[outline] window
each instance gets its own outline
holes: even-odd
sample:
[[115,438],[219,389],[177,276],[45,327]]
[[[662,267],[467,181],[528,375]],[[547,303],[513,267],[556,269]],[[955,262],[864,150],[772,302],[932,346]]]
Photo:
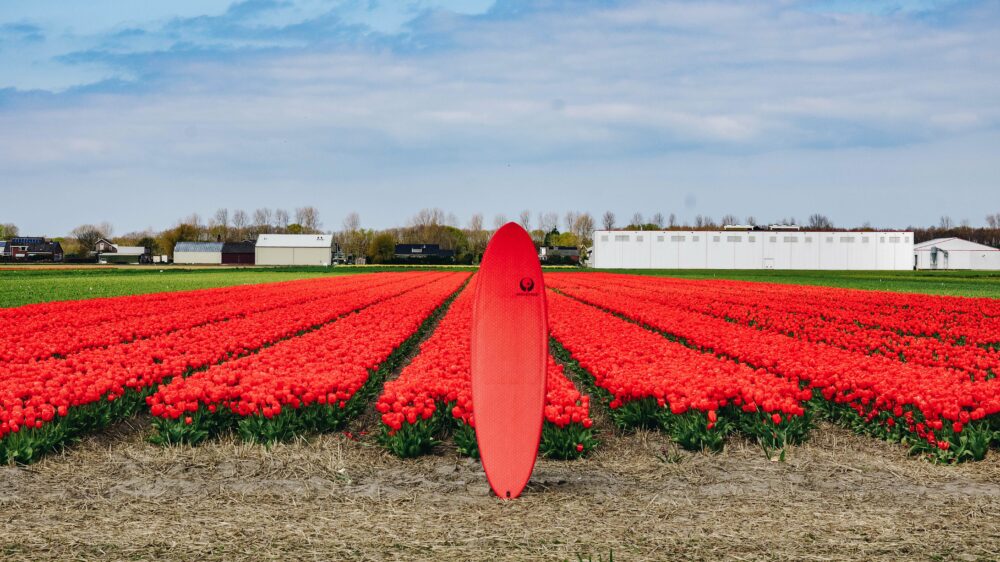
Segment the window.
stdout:
[[848,237],[844,236],[846,237],[840,237],[840,242],[843,243],[851,243],[855,242],[853,237]]
[[749,241],[750,243],[754,243],[756,239],[755,240],[755,236],[749,236],[748,242]]
[[826,243],[832,243],[834,242],[834,238],[832,236],[828,236],[827,238],[826,236]]
[[615,241],[618,242],[622,242],[630,240],[628,235],[615,235]]
[[796,243],[798,242],[798,238],[793,236],[786,236],[783,238],[783,242],[788,243]]
[[885,236],[881,236],[879,241],[882,245],[883,244],[887,241],[886,240]]
[[[697,236],[693,236],[692,239],[693,242],[698,242],[699,240],[699,236],[695,235]],[[682,238],[683,240],[683,237]]]
[[642,242],[644,238],[642,235],[638,235],[635,241],[638,242]]
[[910,238],[911,237],[907,236],[903,238],[905,243],[909,243],[910,242]]
[[678,235],[674,235],[669,238],[673,242],[684,242],[686,237]]
[[608,242],[609,240],[609,236],[607,235],[602,235],[601,237],[601,241],[604,242]]
[[656,238],[656,241],[659,242],[663,242],[664,240],[664,236],[660,235],[659,234]]
[[776,236],[773,236],[769,237],[769,242],[771,243],[775,243],[777,242],[777,238]]
[[713,236],[713,242],[719,242],[720,240],[720,236]]
[[865,236],[867,237],[862,237],[862,243],[870,243],[870,237],[869,237]]
[[808,236],[804,238],[805,243],[812,243],[813,241],[812,237],[808,237]]
[[898,244],[900,241],[900,237],[896,236],[893,236],[889,237],[889,242],[892,244]]
[[727,236],[727,242],[740,242],[743,238],[739,236]]

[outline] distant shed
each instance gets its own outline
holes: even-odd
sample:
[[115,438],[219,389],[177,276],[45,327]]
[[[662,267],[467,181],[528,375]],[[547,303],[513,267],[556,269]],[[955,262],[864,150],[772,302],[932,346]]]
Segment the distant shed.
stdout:
[[255,265],[255,244],[252,242],[224,243],[221,252],[221,264]]
[[256,265],[292,265],[329,266],[332,260],[333,248],[332,236],[323,234],[262,234],[258,238],[255,250]]
[[222,258],[224,244],[220,242],[179,242],[175,244],[173,260],[175,264],[193,264],[204,265],[219,264],[223,263]]
[[1000,250],[992,247],[962,239],[953,237],[934,239],[914,245],[915,265],[917,269],[932,270],[964,269],[969,270],[1000,270]]

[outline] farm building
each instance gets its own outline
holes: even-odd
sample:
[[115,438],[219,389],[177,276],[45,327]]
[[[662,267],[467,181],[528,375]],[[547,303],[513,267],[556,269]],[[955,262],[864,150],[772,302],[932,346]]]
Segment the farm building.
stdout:
[[830,232],[765,230],[731,231],[595,231],[591,262],[595,268],[734,269],[861,270],[908,270],[913,268],[913,232]]
[[396,244],[394,252],[394,258],[401,260],[447,260],[453,258],[455,254],[454,250],[441,249],[439,244]]
[[173,260],[175,264],[191,264],[206,265],[219,264],[223,263],[222,258],[223,248],[225,244],[221,242],[179,242],[175,244]]
[[935,270],[944,269],[994,270],[1000,270],[1000,250],[992,247],[958,238],[940,238],[919,243],[914,246],[915,265],[917,269]]
[[53,241],[48,241],[43,237],[15,237],[10,240],[0,242],[0,259],[11,261],[48,261],[59,262],[63,261],[64,253],[60,243]]
[[578,248],[574,246],[551,246],[539,248],[539,260],[543,262],[560,263],[578,263],[580,259],[580,253]]
[[323,234],[261,234],[258,239],[256,245],[255,260],[257,265],[304,265],[327,266],[331,264],[333,249],[332,236]]
[[226,264],[255,265],[255,242],[243,241],[245,242],[232,242],[223,244],[221,252],[221,263]]

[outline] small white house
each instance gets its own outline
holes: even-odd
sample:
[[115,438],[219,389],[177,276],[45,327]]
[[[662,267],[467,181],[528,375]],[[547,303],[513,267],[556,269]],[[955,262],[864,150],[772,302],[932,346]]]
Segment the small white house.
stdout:
[[1000,270],[1000,250],[981,244],[958,238],[953,237],[934,239],[914,245],[915,264],[917,269],[930,270],[965,269],[970,270]]
[[255,252],[256,264],[261,265],[329,266],[332,262],[333,246],[333,240],[331,235],[323,234],[261,234],[257,241]]

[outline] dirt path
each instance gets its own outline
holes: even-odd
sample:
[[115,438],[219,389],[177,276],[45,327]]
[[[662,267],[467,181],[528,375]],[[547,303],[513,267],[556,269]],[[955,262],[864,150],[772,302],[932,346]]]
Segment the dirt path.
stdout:
[[1000,462],[996,453],[984,462],[945,468],[907,457],[898,446],[856,436],[831,425],[816,430],[812,442],[790,450],[785,463],[769,462],[758,449],[740,440],[731,441],[722,455],[681,453],[658,432],[604,436],[605,443],[589,459],[567,462],[541,460],[524,499],[506,504],[490,496],[480,466],[443,445],[436,455],[406,462],[386,454],[370,437],[357,442],[336,434],[267,449],[226,440],[197,447],[158,448],[145,442],[149,421],[140,419],[93,437],[64,453],[26,468],[0,467],[0,555],[5,559],[283,559],[498,559],[604,560],[612,550],[616,560],[745,558],[749,559],[988,559],[1000,552]]

